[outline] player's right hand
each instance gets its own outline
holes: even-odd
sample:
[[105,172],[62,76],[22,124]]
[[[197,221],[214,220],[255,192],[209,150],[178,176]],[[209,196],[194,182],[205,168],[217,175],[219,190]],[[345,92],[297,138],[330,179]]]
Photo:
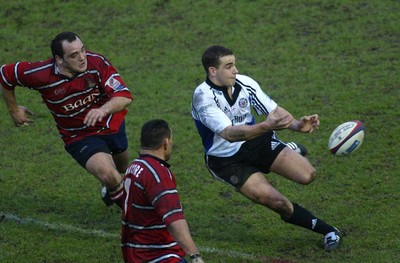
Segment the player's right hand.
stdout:
[[11,117],[15,125],[15,126],[19,127],[24,126],[28,126],[32,124],[33,122],[34,121],[30,118],[34,115],[32,111],[31,111],[27,108],[23,106],[18,106],[18,107],[16,110],[12,111],[10,111]]
[[277,107],[276,109],[269,114],[268,114],[267,118],[264,122],[264,124],[267,128],[267,130],[280,130],[288,128],[294,119],[292,115],[284,109],[280,107]]

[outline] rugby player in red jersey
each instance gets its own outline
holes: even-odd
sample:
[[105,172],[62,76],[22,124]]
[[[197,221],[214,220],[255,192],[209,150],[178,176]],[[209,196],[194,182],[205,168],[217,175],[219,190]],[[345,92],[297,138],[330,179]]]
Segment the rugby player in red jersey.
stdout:
[[172,144],[172,132],[167,122],[163,120],[152,120],[145,123],[142,128],[140,141],[141,145],[139,156],[132,162],[125,175],[124,189],[126,198],[123,209],[122,222],[122,249],[124,262],[134,263],[145,262],[182,263],[187,262],[184,256],[189,256],[191,263],[203,263],[203,260],[199,254],[198,249],[193,241],[185,218],[176,186],[176,181],[167,161],[171,158]]
[[106,204],[111,205],[113,202],[121,206],[123,190],[122,177],[120,173],[124,173],[129,164],[128,147],[124,118],[127,112],[127,107],[132,101],[133,97],[120,75],[110,62],[102,55],[87,51],[84,44],[78,35],[72,32],[62,32],[55,37],[51,43],[52,58],[37,62],[19,62],[0,66],[0,87],[12,119],[17,127],[28,126],[33,122],[32,117],[33,113],[25,107],[18,104],[16,98],[14,90],[16,86],[26,87],[40,92],[43,100],[54,118],[59,133],[65,144],[65,148],[79,164],[98,179],[106,190],[102,191],[104,195]]

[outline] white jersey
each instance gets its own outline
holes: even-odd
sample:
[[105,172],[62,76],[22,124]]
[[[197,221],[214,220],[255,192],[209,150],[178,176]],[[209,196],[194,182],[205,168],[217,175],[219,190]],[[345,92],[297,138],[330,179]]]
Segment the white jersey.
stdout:
[[257,82],[247,76],[241,75],[236,75],[236,84],[232,88],[232,100],[229,96],[226,88],[216,86],[208,79],[201,84],[195,89],[192,100],[192,115],[201,138],[206,154],[219,157],[228,157],[234,155],[245,141],[230,142],[226,140],[219,135],[226,127],[230,126],[253,125],[255,122],[254,117],[251,112],[251,107],[253,107],[258,115],[267,115],[277,107],[277,104],[267,95],[262,90]]

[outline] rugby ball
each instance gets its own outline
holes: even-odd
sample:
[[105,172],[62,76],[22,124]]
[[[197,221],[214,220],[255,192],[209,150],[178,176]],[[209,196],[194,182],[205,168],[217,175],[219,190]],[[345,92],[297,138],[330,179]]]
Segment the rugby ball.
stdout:
[[357,150],[361,145],[364,139],[365,135],[365,126],[360,120],[354,120],[343,123],[336,128],[332,133],[329,139],[328,145],[330,152],[336,156],[345,156],[350,154]]

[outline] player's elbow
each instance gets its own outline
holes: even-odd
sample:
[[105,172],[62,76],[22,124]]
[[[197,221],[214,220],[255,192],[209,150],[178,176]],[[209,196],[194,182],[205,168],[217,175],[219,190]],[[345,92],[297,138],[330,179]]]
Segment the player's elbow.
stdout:
[[224,138],[224,139],[230,143],[232,143],[238,141],[238,138],[232,135],[226,134],[220,134],[220,136]]
[[219,133],[219,135],[230,143],[245,140],[247,140],[246,135],[246,133],[239,128],[244,126],[227,126],[223,131]]
[[133,101],[133,98],[126,98],[125,104],[126,106],[124,107],[128,107]]
[[131,104],[133,100],[132,98],[120,97],[119,100],[120,109],[122,110],[123,109],[127,109],[130,104]]
[[228,127],[223,130],[223,131],[219,133],[219,137],[220,136],[226,140],[227,141],[231,143],[235,141],[235,139],[232,132],[231,131],[230,127]]

